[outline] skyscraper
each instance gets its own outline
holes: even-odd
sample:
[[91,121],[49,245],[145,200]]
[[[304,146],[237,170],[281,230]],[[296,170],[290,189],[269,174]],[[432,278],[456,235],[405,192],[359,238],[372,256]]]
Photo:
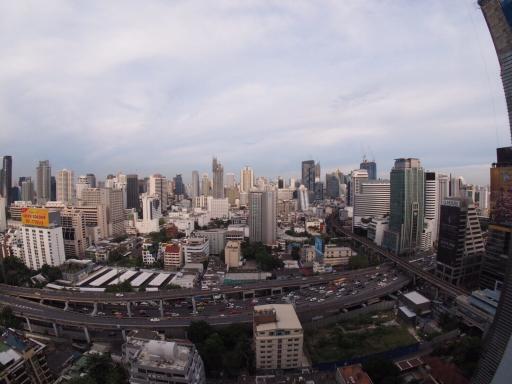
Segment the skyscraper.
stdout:
[[201,182],[201,194],[204,196],[209,196],[210,194],[210,181],[207,173],[205,173],[202,175]]
[[275,243],[277,236],[277,191],[270,189],[266,191],[253,191],[249,193],[249,216],[248,220],[249,224],[249,239],[251,243],[260,242],[266,245],[272,245]]
[[74,187],[74,173],[70,170],[64,169],[57,172],[56,185],[57,188],[56,193],[56,200],[70,205],[74,204],[75,196]]
[[388,249],[398,254],[413,252],[420,246],[424,222],[424,172],[419,159],[413,158],[401,158],[395,160],[395,164],[390,175],[390,212],[389,229],[384,233],[383,246]]
[[314,191],[315,173],[315,161],[313,160],[302,161],[302,183],[308,190],[309,192]]
[[439,219],[440,203],[444,200],[439,200],[440,196],[439,189],[439,181],[436,173],[427,171],[425,174],[425,220],[431,220],[433,228],[432,235],[432,241],[436,242],[437,240],[439,224]]
[[30,177],[25,178],[21,183],[21,201],[27,201],[34,202],[34,186],[32,181]]
[[254,185],[254,174],[252,168],[246,166],[241,170],[240,183],[241,192],[250,192]]
[[128,174],[126,177],[126,207],[131,210],[132,208],[137,209],[139,208],[139,197],[138,174]]
[[11,195],[12,183],[12,156],[3,156],[2,167],[2,182],[0,183],[1,187],[0,194],[6,198],[7,206],[11,204],[13,200]]
[[191,192],[191,197],[194,198],[199,196],[200,194],[200,188],[199,175],[198,171],[194,170],[192,173]]
[[235,177],[234,173],[227,173],[226,176],[226,187],[229,188],[233,188],[235,185]]
[[484,253],[484,242],[480,225],[476,212],[474,204],[466,198],[449,197],[445,199],[441,207],[439,238],[439,242],[437,256],[436,275],[449,282],[456,285],[460,285],[470,288],[474,288],[478,286],[478,280],[480,272],[481,260]]
[[162,208],[161,207],[162,211],[166,211],[168,206],[168,185],[166,177],[159,174],[152,174],[149,179],[149,186],[148,191],[150,196],[159,196]]
[[374,161],[369,161],[365,158],[363,158],[363,162],[361,163],[360,164],[360,169],[364,169],[367,170],[368,174],[368,179],[371,180],[376,180],[377,178],[377,169],[376,162]]
[[353,228],[367,228],[371,218],[381,218],[389,214],[390,208],[390,182],[387,180],[368,180],[360,182],[359,191],[355,194],[353,210]]
[[[512,360],[512,255],[511,230],[512,204],[512,147],[497,149],[498,157],[497,162],[491,169],[491,192],[490,223],[485,255],[481,277],[481,283],[488,286],[499,279],[503,282],[499,303],[494,320],[485,338],[480,361],[472,380],[473,384],[494,384],[510,382],[510,368]],[[478,0],[492,37],[500,63],[502,80],[508,109],[509,125],[512,134],[512,3],[508,0]],[[496,273],[501,268],[501,274]]]
[[175,184],[175,194],[179,196],[181,195],[185,195],[185,186],[182,179],[182,175],[181,174],[177,174],[174,180]]
[[36,169],[36,188],[37,200],[38,204],[44,204],[48,201],[51,201],[51,169],[50,164],[48,160],[39,161],[39,165]]
[[340,197],[341,185],[343,181],[343,174],[338,170],[331,173],[326,173],[326,197],[332,199]]
[[213,188],[212,194],[214,198],[224,198],[224,169],[220,162],[214,157],[212,161]]
[[91,188],[96,188],[96,177],[95,175],[91,173],[87,173],[86,177]]
[[355,170],[351,172],[350,192],[349,197],[349,201],[348,206],[354,206],[355,204],[356,195],[361,192],[361,183],[368,181],[368,174],[367,170],[359,169],[360,170]]

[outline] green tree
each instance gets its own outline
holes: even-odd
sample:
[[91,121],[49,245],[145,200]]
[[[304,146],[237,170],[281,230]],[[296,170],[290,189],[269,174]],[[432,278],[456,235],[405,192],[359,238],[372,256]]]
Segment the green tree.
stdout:
[[386,359],[378,357],[368,359],[363,365],[363,368],[368,374],[371,378],[373,382],[377,383],[388,384],[400,384],[399,374],[400,376],[400,371],[397,366],[390,361]]
[[41,269],[41,274],[50,282],[61,279],[62,277],[62,272],[58,267],[45,264],[44,264]]
[[223,357],[226,350],[223,341],[221,337],[218,333],[212,333],[200,346],[200,352],[205,364],[207,371],[212,372],[221,372],[223,369]]
[[214,333],[214,331],[210,324],[202,320],[197,321],[192,321],[187,329],[187,338],[195,344],[200,344],[204,342],[210,335]]
[[7,328],[13,328],[17,329],[20,328],[21,324],[21,320],[20,320],[15,316],[13,311],[11,307],[10,306],[6,306],[1,309],[0,314],[0,325]]
[[[12,256],[3,259],[3,271],[0,275],[1,282],[6,284],[18,286],[23,286],[29,284],[31,276],[36,272],[30,270],[19,258]],[[5,276],[5,281],[4,278],[4,274]]]
[[133,288],[130,283],[131,282],[126,281],[112,285],[108,285],[105,290],[105,292],[112,293],[114,293],[133,292]]

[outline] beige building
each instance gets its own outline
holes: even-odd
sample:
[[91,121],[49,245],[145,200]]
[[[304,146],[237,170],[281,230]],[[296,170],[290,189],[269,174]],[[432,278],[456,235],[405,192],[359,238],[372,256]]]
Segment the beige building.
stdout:
[[332,266],[343,265],[348,265],[350,258],[354,254],[353,250],[349,247],[341,247],[334,244],[326,244],[324,252],[324,263]]
[[106,209],[106,215],[108,226],[108,236],[115,237],[124,234],[124,212],[123,191],[119,189],[105,188],[87,188],[82,191],[82,200],[81,202],[82,206],[93,207],[103,205]]
[[238,241],[228,241],[225,248],[225,263],[228,270],[231,268],[236,268],[240,266],[241,260],[241,243]]
[[253,331],[254,337],[257,369],[291,369],[302,367],[303,352],[303,329],[292,304],[271,304],[269,305],[254,306]]
[[169,270],[177,270],[181,268],[184,264],[183,257],[183,252],[182,248],[180,244],[166,244],[164,247],[164,269]]

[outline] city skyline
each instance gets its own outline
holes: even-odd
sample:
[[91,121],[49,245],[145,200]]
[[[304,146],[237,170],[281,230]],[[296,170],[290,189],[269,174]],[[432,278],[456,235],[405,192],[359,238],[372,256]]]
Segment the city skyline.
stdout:
[[[391,5],[356,2],[332,3],[319,10],[304,2],[300,6],[283,3],[273,7],[227,4],[212,9],[192,3],[169,7],[156,2],[144,12],[136,12],[130,4],[118,10],[96,4],[78,8],[56,2],[22,11],[17,4],[3,4],[0,12],[9,22],[1,23],[0,32],[9,38],[0,47],[6,59],[0,67],[1,101],[7,111],[1,114],[1,140],[9,140],[8,152],[15,159],[13,176],[32,176],[36,161],[49,158],[54,170],[69,168],[79,175],[92,171],[101,177],[116,170],[143,175],[159,172],[169,177],[181,172],[188,183],[191,170],[206,171],[213,155],[220,158],[226,170],[235,171],[249,163],[257,174],[290,177],[298,174],[297,164],[307,157],[321,162],[324,172],[356,169],[363,155],[376,159],[380,178],[388,174],[396,157],[420,157],[426,169],[460,174],[473,184],[488,184],[488,166],[493,160],[494,147],[508,145],[505,103],[499,77],[499,66],[479,8],[471,2],[414,4],[401,1]],[[79,21],[63,35],[59,28],[69,19]],[[152,153],[142,160],[134,153]],[[122,44],[128,33],[131,45]],[[203,42],[206,31],[212,42]],[[204,30],[189,27],[204,24]],[[469,37],[475,44],[462,43]],[[64,139],[68,145],[57,146]],[[372,59],[379,54],[378,64]],[[400,136],[400,149],[395,143]]]

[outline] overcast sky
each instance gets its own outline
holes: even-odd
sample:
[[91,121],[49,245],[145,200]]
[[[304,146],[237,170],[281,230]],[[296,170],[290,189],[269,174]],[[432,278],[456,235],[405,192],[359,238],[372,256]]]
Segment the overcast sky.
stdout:
[[171,177],[180,172],[188,182],[192,169],[211,172],[211,157],[216,154],[227,172],[238,174],[241,166],[252,165],[257,176],[300,175],[300,161],[312,158],[322,163],[322,173],[338,168],[345,172],[357,167],[364,153],[377,161],[379,176],[387,177],[395,157],[419,157],[426,169],[451,171],[473,183],[488,184],[489,165],[495,160],[495,147],[511,145],[497,58],[483,17],[474,0],[449,0],[217,1],[0,1],[0,153],[13,155],[15,177],[34,174],[38,160],[49,159],[53,169],[71,168],[77,175],[92,171],[102,178],[108,173],[122,172],[143,175],[158,172]]

